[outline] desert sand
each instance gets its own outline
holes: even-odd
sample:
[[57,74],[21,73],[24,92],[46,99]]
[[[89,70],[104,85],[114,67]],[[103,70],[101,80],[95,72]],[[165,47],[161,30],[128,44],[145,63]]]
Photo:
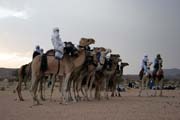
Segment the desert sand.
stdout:
[[[15,85],[13,85],[3,91],[0,91],[0,120],[180,120],[180,90],[164,91],[164,97],[147,97],[144,91],[143,97],[138,97],[138,89],[130,89],[122,93],[122,97],[118,97],[110,98],[110,100],[103,100],[99,101],[95,100],[91,101],[83,101],[76,103],[71,103],[67,105],[63,105],[59,103],[60,96],[57,87],[53,95],[53,101],[49,101],[49,95],[48,90],[46,94],[46,101],[41,101],[42,105],[36,106],[32,106],[33,102],[29,91],[24,89],[22,93],[25,101],[19,101],[17,98],[17,93],[13,92]],[[150,94],[154,91],[148,91]]]

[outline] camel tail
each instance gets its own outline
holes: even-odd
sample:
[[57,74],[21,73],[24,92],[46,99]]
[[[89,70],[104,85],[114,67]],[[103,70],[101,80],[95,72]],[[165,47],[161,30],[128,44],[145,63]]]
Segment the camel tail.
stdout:
[[41,60],[41,64],[40,69],[43,73],[44,72],[46,71],[48,67],[47,62],[47,56],[44,54],[43,53]]

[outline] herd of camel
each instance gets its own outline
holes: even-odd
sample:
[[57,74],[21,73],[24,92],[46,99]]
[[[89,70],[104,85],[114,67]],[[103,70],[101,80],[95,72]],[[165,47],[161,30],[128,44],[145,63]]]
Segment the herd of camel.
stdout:
[[[95,40],[91,38],[81,38],[77,49],[72,43],[66,43],[66,46],[64,50],[64,55],[61,60],[57,60],[54,55],[54,50],[48,50],[45,54],[36,56],[29,64],[23,65],[21,67],[18,71],[19,81],[16,89],[18,94],[19,99],[22,101],[24,100],[21,93],[22,82],[26,83],[26,79],[31,79],[31,83],[30,92],[32,96],[34,104],[40,104],[40,102],[37,93],[39,88],[40,94],[40,98],[44,101],[45,89],[45,81],[47,81],[47,78],[52,80],[51,93],[50,99],[52,99],[52,95],[54,86],[56,81],[59,80],[59,90],[61,98],[61,104],[67,104],[71,101],[77,102],[83,99],[88,100],[98,99],[99,100],[103,98],[105,99],[109,99],[109,92],[111,92],[111,96],[121,96],[119,91],[117,91],[117,85],[119,84],[119,80],[123,74],[123,67],[130,65],[127,63],[122,61],[119,54],[112,54],[110,49],[107,49],[103,47],[94,47],[92,50],[90,47],[91,44],[95,44]],[[147,80],[147,76],[144,76],[142,84]],[[107,54],[111,53],[109,57],[107,59]],[[121,67],[118,66],[121,61]],[[143,89],[144,85],[142,85]]]

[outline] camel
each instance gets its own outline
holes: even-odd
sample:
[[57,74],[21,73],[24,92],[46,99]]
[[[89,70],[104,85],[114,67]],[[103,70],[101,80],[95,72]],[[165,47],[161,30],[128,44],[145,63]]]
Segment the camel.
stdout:
[[155,92],[154,96],[156,96],[157,92],[158,86],[160,86],[160,92],[159,96],[163,96],[162,90],[163,88],[164,77],[164,73],[161,65],[159,63],[159,68],[157,72],[153,71],[153,72],[152,76],[155,84]]
[[[86,65],[86,67],[83,67],[80,72],[79,78],[73,81],[76,83],[76,87],[73,87],[74,89],[75,96],[78,101],[80,98],[79,92],[81,91],[82,94],[85,99],[90,100],[91,100],[92,96],[92,86],[94,82],[96,70],[97,70],[97,67],[101,67],[101,64],[103,66],[105,60],[105,56],[110,52],[112,51],[110,49],[106,49],[102,47],[95,47],[93,50],[91,58],[90,59],[92,60],[87,60]],[[99,59],[101,60],[98,62],[98,56],[99,52],[101,54]],[[82,87],[83,89],[83,85],[84,85],[85,89],[85,92],[83,92]],[[90,93],[90,98],[88,95],[88,90]],[[83,84],[82,83],[84,79],[85,83],[86,84]],[[100,66],[98,66],[98,63],[99,63]],[[77,95],[76,93],[77,91]]]
[[[150,67],[152,64],[152,62],[148,62],[147,65],[148,68],[148,72],[144,73],[145,72],[140,72],[139,76],[141,80],[142,77],[140,88],[139,95],[140,96],[141,96],[142,90],[146,89],[144,90],[146,90],[147,97],[148,95],[148,91],[147,91],[149,80],[150,82],[151,74]],[[146,85],[144,85],[144,84],[145,84]],[[145,89],[144,87],[145,86]]]
[[[98,59],[100,59],[99,63],[97,67],[94,66],[94,68],[92,65],[88,66],[88,72],[91,74],[88,74],[88,75],[85,87],[86,98],[89,100],[93,99],[92,98],[92,86],[94,82],[95,78],[96,71],[98,71],[102,70],[104,63],[105,65],[105,61],[107,54],[108,54],[112,52],[111,49],[100,48],[101,54],[100,58]],[[90,97],[88,97],[88,90],[90,93]],[[95,49],[98,51],[99,51],[99,49]],[[88,86],[89,83],[89,88]]]
[[[31,77],[30,79],[31,75],[30,76],[31,72],[31,62],[28,64],[23,65],[19,68],[18,73],[18,77],[19,79],[18,84],[16,89],[18,94],[18,96],[20,100],[20,101],[24,101],[24,100],[22,96],[21,91],[22,82],[24,82],[26,88],[26,83],[29,78],[30,81]],[[45,83],[47,79],[51,79],[53,78],[53,74],[46,74],[40,81],[39,91],[40,93],[41,100],[45,100]],[[75,49],[74,45],[70,42],[63,42],[65,43],[65,47],[64,49],[65,53],[71,54],[72,55],[76,55],[77,50]],[[45,55],[50,56],[54,56],[55,54],[55,53],[54,49],[52,49],[48,50],[45,54]],[[44,83],[44,88],[43,86]]]
[[29,64],[22,65],[18,70],[18,84],[16,88],[16,90],[18,94],[19,99],[20,101],[24,101],[24,100],[21,93],[22,82],[24,82],[25,86],[25,89],[27,87],[26,83],[29,78],[30,80],[30,76],[31,72],[30,74],[31,70],[30,71],[31,67],[31,63],[27,63]]
[[118,54],[111,54],[109,60],[106,59],[106,61],[104,65],[102,70],[101,71],[97,71],[96,76],[95,84],[96,86],[95,97],[96,99],[100,99],[101,95],[100,97],[100,92],[102,86],[103,88],[104,97],[107,99],[109,99],[108,93],[109,87],[109,82],[112,76],[112,74],[113,76],[115,72],[119,61],[120,61],[120,57],[119,59],[120,55]]
[[85,62],[86,54],[86,47],[90,45],[95,43],[95,40],[91,38],[81,38],[80,42],[78,43],[80,44],[79,47],[78,56],[76,57],[72,57],[67,54],[64,54],[63,58],[59,61],[53,56],[47,56],[47,58],[45,61],[48,63],[43,67],[40,65],[44,62],[41,61],[43,61],[41,56],[36,56],[32,62],[32,67],[31,65],[32,71],[32,77],[31,79],[32,83],[30,91],[32,95],[34,104],[36,102],[37,105],[40,104],[40,103],[37,97],[37,87],[41,78],[44,74],[56,74],[60,77],[62,78],[62,88],[60,85],[62,100],[62,104],[67,104],[67,86],[70,76],[74,69],[80,66]]
[[[81,89],[81,91],[84,97],[84,92],[82,90],[81,83],[82,85],[82,80],[89,75],[93,74],[91,72],[95,66],[97,66],[98,61],[97,58],[97,52],[94,48],[93,50],[90,50],[87,55],[86,58],[86,59],[85,63],[81,66],[80,66],[74,70],[71,76],[70,83],[69,81],[69,85],[70,99],[71,97],[74,102],[75,102],[79,100],[80,98],[79,92]],[[74,98],[72,98],[71,93],[70,87],[72,83],[73,87],[73,90]]]
[[120,91],[116,89],[120,88],[119,87],[120,82],[124,79],[122,78],[123,74],[123,71],[124,67],[128,66],[129,64],[125,62],[121,62],[120,66],[118,65],[116,70],[114,74],[114,76],[113,74],[111,79],[112,83],[112,94],[111,95],[112,97],[117,96],[121,97]]

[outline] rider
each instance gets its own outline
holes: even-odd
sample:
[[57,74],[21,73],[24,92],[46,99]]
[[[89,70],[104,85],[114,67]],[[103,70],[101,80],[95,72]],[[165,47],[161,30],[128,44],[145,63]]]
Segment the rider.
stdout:
[[37,45],[34,52],[33,53],[33,59],[38,55],[42,54],[41,53],[40,47],[41,46]]
[[147,73],[148,71],[148,61],[149,63],[148,55],[145,55],[142,61],[141,67],[141,71],[143,71],[143,73]]
[[150,70],[150,68],[151,62],[149,62],[148,55],[144,55],[144,58],[142,59],[141,68],[139,75],[140,76],[140,80],[142,80],[143,75],[146,74],[146,75],[149,74]]
[[53,45],[55,50],[55,58],[59,60],[62,59],[64,52],[64,46],[65,46],[63,41],[62,43],[62,41],[59,34],[59,28],[57,27],[53,29],[53,33],[51,39]]
[[154,70],[153,69],[154,73],[158,73],[156,72],[160,69],[158,68],[162,68],[162,65],[163,61],[160,55],[161,54],[157,54],[156,59],[155,57],[154,64],[153,68]]

